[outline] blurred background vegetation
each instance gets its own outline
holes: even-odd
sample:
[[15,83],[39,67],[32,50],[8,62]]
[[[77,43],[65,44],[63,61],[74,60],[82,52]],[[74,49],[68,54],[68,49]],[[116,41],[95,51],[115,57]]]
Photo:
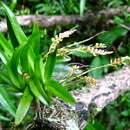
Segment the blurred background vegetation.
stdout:
[[[15,15],[40,14],[47,16],[60,15],[65,15],[63,16],[74,14],[80,15],[81,18],[85,16],[90,10],[97,16],[99,11],[106,10],[117,9],[121,10],[125,8],[119,15],[116,15],[109,19],[102,18],[99,23],[93,24],[89,24],[84,21],[83,23],[73,24],[62,26],[57,25],[49,28],[41,28],[41,35],[42,41],[47,45],[43,47],[43,51],[47,49],[51,42],[51,37],[60,32],[76,27],[78,31],[72,37],[62,43],[63,46],[68,45],[73,42],[83,40],[88,38],[100,32],[105,31],[105,32],[86,43],[85,44],[105,43],[109,47],[106,49],[114,51],[113,55],[103,56],[99,56],[93,57],[89,55],[82,53],[83,54],[76,53],[72,58],[71,63],[77,62],[91,67],[101,66],[110,62],[110,59],[113,59],[117,57],[126,56],[130,56],[130,1],[128,0],[2,0],[14,11]],[[118,99],[110,104],[101,112],[96,116],[94,121],[90,124],[86,130],[130,130],[130,92],[127,92],[119,97]],[[112,68],[109,67],[97,70],[96,70],[88,74],[96,78],[101,78],[105,74],[112,72],[119,68]],[[23,27],[24,31],[28,34],[32,33],[31,32],[31,26],[27,27]],[[4,13],[0,9],[0,20],[4,19]],[[79,58],[75,57],[78,55],[82,56]],[[95,22],[99,18],[95,17]],[[94,21],[90,22],[94,23]]]

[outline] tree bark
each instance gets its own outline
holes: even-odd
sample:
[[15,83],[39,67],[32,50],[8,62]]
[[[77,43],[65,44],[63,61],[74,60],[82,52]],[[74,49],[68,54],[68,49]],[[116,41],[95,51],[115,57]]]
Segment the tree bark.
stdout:
[[[97,12],[93,12],[92,10],[88,10],[84,15],[83,17],[78,16],[80,15],[76,15],[60,16],[61,15],[57,16],[52,16],[36,15],[30,15],[16,16],[16,17],[18,21],[21,26],[27,26],[31,25],[31,24],[36,22],[37,24],[38,22],[41,27],[51,27],[57,25],[59,25],[64,26],[70,24],[83,23],[87,26],[94,25],[101,22],[102,24],[104,20],[105,24],[106,24],[106,21],[108,21],[114,16],[121,15],[124,11],[128,11],[129,13],[129,8],[125,6],[126,7],[115,8],[117,9],[113,8],[113,9],[108,8],[104,10],[101,10]],[[0,32],[7,32],[7,25],[5,20],[4,20],[0,22]]]

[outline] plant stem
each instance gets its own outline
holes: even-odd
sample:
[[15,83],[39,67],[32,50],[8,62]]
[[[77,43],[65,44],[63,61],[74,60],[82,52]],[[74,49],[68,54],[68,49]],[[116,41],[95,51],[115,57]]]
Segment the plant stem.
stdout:
[[82,41],[76,42],[67,46],[65,46],[69,48],[74,46],[77,45],[87,42],[99,35],[105,32],[106,31],[101,31],[103,32],[98,33],[95,35],[89,38]]
[[78,76],[73,77],[68,80],[67,79],[63,79],[60,83],[62,83],[66,81],[69,82],[84,75],[92,71],[106,67],[113,66],[112,64],[105,64],[107,65],[98,66],[100,67],[95,67],[86,71],[82,73],[77,75]]

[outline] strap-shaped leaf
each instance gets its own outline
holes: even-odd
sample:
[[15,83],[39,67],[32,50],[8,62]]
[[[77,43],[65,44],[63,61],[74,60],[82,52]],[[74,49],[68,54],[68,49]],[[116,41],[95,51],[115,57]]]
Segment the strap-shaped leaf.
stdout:
[[41,80],[37,80],[36,77],[34,80],[37,86],[37,88],[42,95],[46,100],[48,104],[51,102],[50,94],[49,96],[48,94],[45,90],[44,85],[39,81]]
[[37,25],[34,25],[32,34],[31,35],[29,38],[27,43],[23,51],[23,54],[21,56],[21,60],[22,66],[26,72],[32,73],[33,70],[34,72],[34,63],[36,62],[35,60],[36,56],[40,55],[39,54],[40,48],[40,33],[39,29]]
[[48,55],[45,62],[44,71],[44,82],[46,82],[51,79],[53,71],[54,71],[54,69],[56,61],[56,51],[55,51],[52,53],[48,54]]
[[9,84],[11,84],[11,80],[10,82],[9,77],[7,71],[2,71],[4,70],[0,71],[0,79],[6,83]]
[[19,125],[26,115],[26,114],[28,111],[30,106],[33,99],[33,97],[30,92],[28,87],[26,87],[23,94],[18,107],[15,118],[15,124],[18,125]]
[[15,50],[12,57],[10,62],[10,66],[13,72],[17,75],[18,73],[18,67],[20,60],[20,58],[25,47],[25,44],[24,44],[22,45],[21,45],[17,48]]
[[36,58],[34,68],[35,66],[35,70],[34,73],[37,79],[40,79],[44,85],[44,65],[43,61],[42,56],[40,56]]
[[5,64],[9,61],[8,57],[5,52],[4,53],[1,49],[0,52],[0,57],[3,63]]
[[10,113],[11,115],[15,117],[15,115],[16,109],[13,101],[9,93],[5,87],[3,86],[5,85],[0,85],[0,103],[4,109]]
[[34,66],[36,55],[34,53],[33,49],[31,47],[28,52],[28,56],[27,54],[28,58],[29,65],[28,63],[29,67],[29,71],[31,74],[32,70],[34,73]]
[[10,121],[10,119],[0,114],[0,121]]
[[27,42],[27,38],[20,26],[17,21],[12,11],[2,2],[0,2],[1,6],[2,6],[7,17],[7,20],[9,27],[10,25],[9,30],[10,32],[11,30],[10,34],[14,35],[13,34],[15,35],[12,37],[14,40],[14,36],[16,38],[19,44],[22,44]]
[[26,44],[22,51],[20,58],[21,62],[22,69],[26,72],[29,72],[29,68],[30,64],[29,63],[28,56],[29,44]]
[[19,67],[18,69],[19,66],[18,66],[20,62],[20,58],[23,50],[25,46],[25,44],[24,44],[22,45],[21,45],[17,48],[16,48],[10,61],[7,66],[8,72],[9,72],[9,76],[13,84],[19,88],[20,88],[21,85],[22,87],[23,81],[22,74],[21,76],[18,72]]
[[19,43],[16,37],[10,22],[9,23],[9,19],[7,18],[6,18],[8,30],[10,30],[8,32],[11,43],[13,47],[14,48],[18,46],[19,44]]
[[10,6],[11,10],[14,10],[17,5],[18,0],[12,0],[10,4]]
[[39,28],[37,24],[34,24],[33,29],[33,31],[30,37],[31,41],[28,42],[31,42],[31,47],[32,47],[35,54],[38,55],[40,50],[40,32]]
[[34,73],[37,79],[41,79],[42,77],[41,76],[40,63],[40,57],[41,56],[37,57],[34,64],[34,69],[35,67]]
[[7,55],[11,56],[12,54],[12,50],[13,52],[11,45],[5,38],[1,32],[0,34],[0,45],[2,48],[7,54]]
[[6,66],[7,68],[9,78],[14,86],[18,88],[20,88],[19,76],[15,74],[14,73],[11,68],[9,64]]
[[21,56],[20,60],[21,58],[21,64],[24,71],[29,73],[30,75],[34,70],[35,56],[34,52],[31,46],[31,44],[27,43],[22,52]]
[[45,84],[47,89],[49,90],[47,91],[49,91],[60,98],[64,101],[68,103],[74,104],[75,102],[75,100],[71,95],[65,88],[66,87],[64,87],[58,82],[54,80],[51,80],[49,81]]
[[30,37],[29,38],[27,43],[25,44],[20,45],[19,47],[15,49],[15,51],[11,60],[11,66],[14,72],[17,74],[19,61],[21,60],[21,64],[23,68],[23,70],[26,72],[30,72],[31,74],[33,69],[34,70],[35,55],[34,51],[35,53],[35,50],[38,55],[40,49],[38,49],[40,45],[40,37],[38,33],[40,32],[38,30],[35,26],[36,30],[35,28],[34,31]]
[[48,102],[46,100],[44,96],[43,98],[43,94],[42,96],[41,91],[40,93],[37,87],[32,80],[29,80],[29,85],[30,89],[35,97],[43,103],[43,104],[48,106]]

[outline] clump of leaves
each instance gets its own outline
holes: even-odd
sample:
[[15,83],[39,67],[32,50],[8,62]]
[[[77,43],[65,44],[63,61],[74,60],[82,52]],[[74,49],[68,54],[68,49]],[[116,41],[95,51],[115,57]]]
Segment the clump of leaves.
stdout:
[[[40,33],[39,29],[37,25],[34,25],[34,27],[32,33],[29,37],[27,37],[19,25],[14,15],[10,9],[2,2],[0,2],[0,4],[2,7],[6,15],[9,34],[9,40],[8,40],[4,37],[2,33],[0,33],[0,57],[3,63],[0,76],[0,107],[1,107],[10,113],[15,119],[15,125],[19,125],[24,118],[28,111],[32,102],[36,99],[42,103],[47,106],[51,105],[51,100],[53,96],[56,96],[68,103],[74,104],[75,100],[69,93],[60,83],[53,79],[52,78],[52,74],[54,70],[54,67],[56,62],[57,46],[53,48],[53,44],[54,46],[55,44],[54,40],[51,46],[49,52],[43,56],[40,52]],[[18,106],[16,104],[14,97],[17,98],[20,94],[20,100]],[[11,95],[13,99],[12,101],[11,99]],[[0,116],[1,117],[3,117],[3,115]],[[53,49],[53,51],[50,51]]]

